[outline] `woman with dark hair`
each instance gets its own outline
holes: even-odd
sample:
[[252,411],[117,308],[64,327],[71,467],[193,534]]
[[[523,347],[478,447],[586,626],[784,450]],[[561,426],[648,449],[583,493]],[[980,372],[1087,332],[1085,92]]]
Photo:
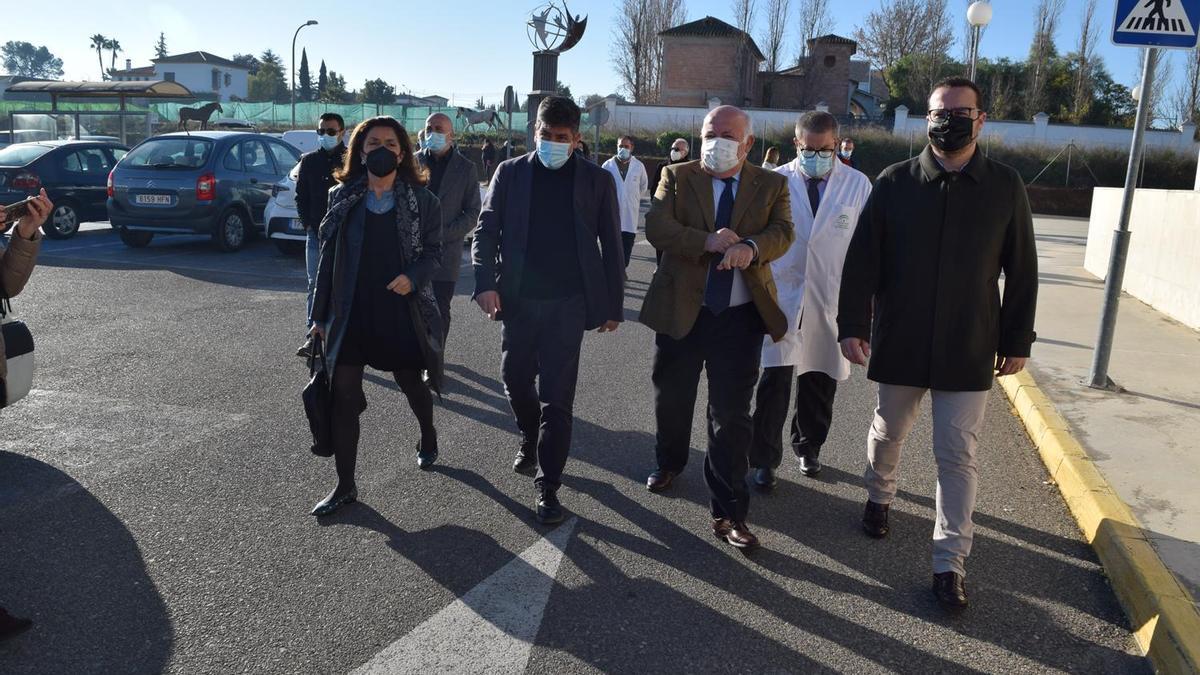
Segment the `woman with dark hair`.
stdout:
[[[359,436],[359,416],[367,406],[362,385],[365,366],[392,373],[420,423],[421,438],[416,447],[419,468],[429,469],[439,455],[430,388],[440,392],[442,369],[442,326],[431,282],[442,253],[441,213],[438,199],[426,188],[427,174],[415,161],[408,132],[392,117],[374,117],[359,124],[352,135],[344,166],[334,174],[340,184],[330,190],[329,210],[320,227],[321,251],[313,310],[313,333],[324,340],[333,396],[332,429],[338,484],[312,511],[315,516],[327,515],[358,498],[354,478]],[[428,372],[428,386],[423,382],[422,371]]]

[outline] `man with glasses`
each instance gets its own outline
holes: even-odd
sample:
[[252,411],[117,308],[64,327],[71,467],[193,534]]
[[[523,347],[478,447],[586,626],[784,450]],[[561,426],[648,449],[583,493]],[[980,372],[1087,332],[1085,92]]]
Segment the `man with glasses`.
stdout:
[[[310,332],[313,324],[311,317],[320,249],[318,229],[326,213],[328,202],[328,191],[334,184],[333,172],[343,165],[346,147],[344,143],[345,127],[343,117],[335,113],[325,113],[320,116],[317,130],[319,149],[301,156],[296,186],[296,206],[299,219],[307,234],[306,257],[308,286],[307,291],[307,327]],[[314,339],[310,336],[297,351],[297,355],[306,358],[310,356]]]
[[794,142],[798,152],[796,160],[776,170],[788,179],[796,241],[784,256],[770,264],[781,306],[789,322],[787,335],[779,342],[765,341],[762,354],[763,371],[758,384],[754,414],[754,439],[748,456],[755,486],[765,491],[775,488],[775,472],[783,459],[783,435],[794,379],[796,388],[795,407],[791,423],[790,443],[803,475],[814,477],[822,470],[818,457],[831,425],[837,382],[849,378],[850,366],[839,350],[835,320],[843,261],[858,219],[871,191],[870,181],[861,173],[839,162],[837,156],[839,123],[830,113],[817,111],[804,114],[796,124]]
[[[986,121],[978,88],[971,80],[955,77],[936,83],[929,98],[928,145],[918,157],[892,166],[881,172],[851,241],[844,267],[837,318],[842,352],[853,364],[868,365],[868,378],[878,383],[878,403],[867,441],[868,467],[864,473],[868,496],[862,527],[872,538],[889,534],[888,509],[895,496],[901,448],[919,413],[919,405],[927,391],[932,391],[933,451],[937,467],[936,519],[933,534],[933,592],[943,606],[954,609],[967,606],[964,563],[971,550],[973,532],[972,517],[977,490],[976,448],[994,375],[1008,376],[1023,370],[1035,339],[1034,322],[1038,277],[1032,218],[1023,180],[1016,171],[979,153],[976,143]],[[997,285],[1001,272],[1005,278],[1002,297]]]

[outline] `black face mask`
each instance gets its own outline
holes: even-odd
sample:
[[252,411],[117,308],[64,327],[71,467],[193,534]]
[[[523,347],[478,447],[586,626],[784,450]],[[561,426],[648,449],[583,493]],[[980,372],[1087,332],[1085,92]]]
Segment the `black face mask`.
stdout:
[[974,121],[966,117],[951,116],[947,121],[940,123],[930,123],[928,127],[928,136],[935,147],[945,152],[955,152],[965,147],[972,141]]
[[365,164],[368,171],[375,176],[381,178],[385,178],[397,170],[398,162],[398,157],[394,152],[386,147],[380,146],[366,155]]

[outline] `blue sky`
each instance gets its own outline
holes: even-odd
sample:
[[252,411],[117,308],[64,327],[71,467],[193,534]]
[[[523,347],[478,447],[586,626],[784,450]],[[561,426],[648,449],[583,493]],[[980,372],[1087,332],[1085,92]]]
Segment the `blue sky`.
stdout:
[[[53,12],[8,11],[0,21],[0,41],[19,40],[46,46],[63,61],[66,79],[96,79],[100,71],[95,52],[89,48],[90,36],[97,32],[120,40],[125,52],[118,55],[118,67],[129,57],[135,66],[148,65],[160,30],[165,33],[170,53],[203,50],[222,56],[273,49],[288,62],[294,28],[310,18],[321,23],[301,31],[296,50],[306,46],[314,75],[322,58],[355,89],[367,78],[380,77],[417,95],[440,93],[465,106],[482,95],[487,102],[499,101],[505,86],[511,84],[522,94],[530,88],[532,59],[523,24],[528,10],[539,4],[492,0],[440,0],[436,2],[312,2],[307,0],[274,2],[106,2],[101,12],[94,1],[56,0]],[[587,33],[579,46],[560,57],[559,76],[578,95],[613,92],[619,83],[610,60],[610,39],[618,0],[570,0],[572,12],[589,16]],[[981,56],[1025,58],[1032,33],[1034,0],[993,0],[994,18],[981,43]],[[1101,53],[1117,81],[1129,84],[1137,82],[1137,50],[1113,46],[1108,39],[1115,0],[1101,0],[1097,13],[1102,23]],[[833,0],[835,32],[849,37],[869,12],[888,0]],[[1068,0],[1057,38],[1060,53],[1071,50],[1076,40],[1083,0]],[[709,15],[731,20],[730,0],[687,0],[689,20]],[[964,16],[967,0],[949,0],[957,16]],[[1182,52],[1170,52],[1177,76],[1182,70]],[[798,42],[793,32],[787,49],[794,53]]]

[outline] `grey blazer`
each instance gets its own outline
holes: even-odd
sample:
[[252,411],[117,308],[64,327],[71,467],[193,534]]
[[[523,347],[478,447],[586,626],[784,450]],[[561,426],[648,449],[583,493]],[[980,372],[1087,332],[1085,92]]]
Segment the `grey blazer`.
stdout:
[[[460,272],[465,238],[476,226],[481,208],[479,181],[476,166],[455,148],[450,151],[450,163],[447,167],[436,195],[441,204],[443,238],[442,257],[440,268],[433,277],[433,281],[457,281]],[[415,154],[422,166],[427,167],[429,151],[421,150]]]

